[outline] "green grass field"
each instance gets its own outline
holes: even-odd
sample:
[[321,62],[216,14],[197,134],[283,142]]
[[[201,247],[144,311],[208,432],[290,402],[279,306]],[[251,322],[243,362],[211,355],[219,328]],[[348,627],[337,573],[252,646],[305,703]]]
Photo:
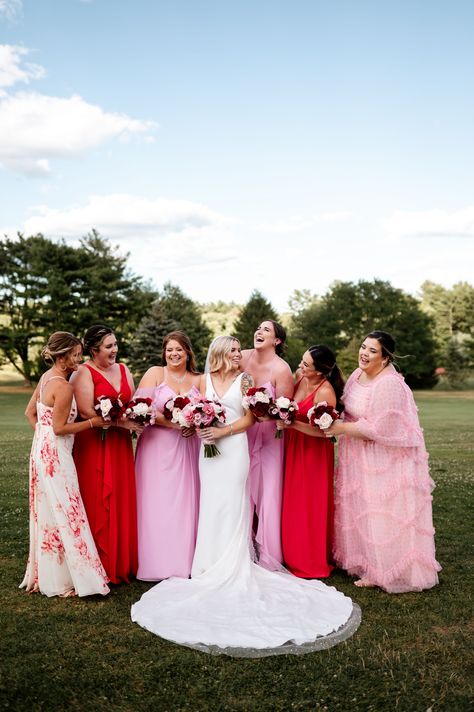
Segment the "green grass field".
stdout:
[[151,585],[138,582],[115,588],[107,599],[49,599],[40,595],[29,595],[18,589],[26,563],[28,541],[27,466],[32,433],[22,415],[28,395],[0,391],[1,573],[1,640],[2,674],[0,692],[1,709],[10,710],[186,710],[396,710],[412,712],[472,710],[473,695],[469,677],[469,639],[472,634],[472,504],[474,457],[474,392],[419,393],[417,398],[430,456],[432,475],[438,485],[434,494],[434,516],[437,533],[437,557],[443,567],[439,586],[431,591],[391,596],[378,590],[357,589],[343,572],[335,572],[330,581],[360,604],[363,617],[361,627],[351,639],[329,650],[306,655],[247,660],[207,655],[160,640],[130,621],[130,606]]

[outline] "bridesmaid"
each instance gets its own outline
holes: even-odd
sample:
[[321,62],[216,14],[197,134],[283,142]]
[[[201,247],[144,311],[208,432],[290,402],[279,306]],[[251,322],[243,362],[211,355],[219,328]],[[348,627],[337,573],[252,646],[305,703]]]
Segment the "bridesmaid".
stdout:
[[333,353],[327,346],[317,345],[309,348],[303,355],[299,368],[300,378],[295,385],[294,398],[298,403],[299,411],[296,422],[288,427],[285,437],[286,448],[282,516],[282,545],[285,565],[295,575],[305,579],[328,577],[332,569],[330,563],[333,533],[333,510],[334,447],[321,430],[309,424],[307,414],[311,407],[324,400],[340,412],[344,380]]
[[[275,422],[264,421],[255,423],[248,431],[250,462],[249,480],[252,503],[255,513],[255,537],[258,547],[260,563],[270,568],[278,568],[278,564],[282,562],[281,535],[281,519],[283,468],[283,441],[275,438]],[[286,330],[274,320],[265,320],[257,328],[254,335],[254,348],[242,351],[242,369],[250,374],[256,387],[266,387],[273,397],[285,396],[291,397],[293,390],[293,380],[290,367],[281,357],[286,336]]]
[[432,491],[435,485],[429,474],[428,457],[412,392],[394,366],[395,340],[389,333],[377,330],[369,333],[362,343],[359,352],[359,367],[350,375],[344,391],[345,414],[343,422],[336,420],[326,434],[341,436],[336,477],[336,520],[334,558],[339,565],[357,578],[355,586],[366,587],[377,586],[389,593],[399,593],[429,589],[436,585],[441,568],[435,557],[434,531],[432,517]]
[[[79,434],[75,441],[74,456],[78,474],[80,488],[90,525],[103,565],[112,583],[129,582],[137,573],[137,535],[134,461],[130,430],[142,430],[134,422],[122,420],[107,428],[105,434],[90,429]],[[79,368],[73,379],[74,391],[80,416],[84,421],[97,414],[93,407],[99,396],[119,398],[125,406],[130,399],[134,389],[133,380],[126,366],[117,362],[117,341],[111,328],[101,325],[94,325],[87,330],[84,339],[85,352],[90,356],[90,360]]]
[[163,343],[162,362],[164,366],[153,366],[144,374],[135,396],[140,397],[151,397],[156,415],[155,426],[147,426],[139,439],[136,454],[137,498],[138,514],[138,558],[139,564],[137,578],[149,581],[157,581],[174,575],[186,578],[190,575],[195,546],[198,514],[199,490],[198,458],[199,446],[197,437],[186,437],[189,433],[183,432],[180,426],[165,419],[163,411],[166,402],[177,395],[199,395],[200,377],[196,369],[195,358],[189,338],[182,331],[174,331],[165,336]]
[[72,388],[67,379],[77,369],[82,357],[82,345],[79,339],[67,332],[54,332],[41,353],[45,361],[52,367],[44,373],[28,404],[25,414],[35,431],[30,457],[30,475],[29,479],[30,497],[30,550],[25,577],[20,586],[30,592],[38,591],[48,596],[59,596],[107,594],[109,590],[105,571],[100,561],[88,523],[79,490],[76,470],[72,455],[72,448],[75,434],[102,426],[103,420],[96,414],[86,421],[74,422],[77,413]]

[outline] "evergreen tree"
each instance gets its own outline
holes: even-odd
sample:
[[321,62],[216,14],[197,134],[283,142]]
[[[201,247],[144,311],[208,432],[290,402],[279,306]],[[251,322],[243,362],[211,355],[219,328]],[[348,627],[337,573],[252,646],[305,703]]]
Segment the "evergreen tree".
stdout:
[[161,359],[163,339],[165,335],[171,331],[178,329],[186,333],[191,341],[196,358],[198,367],[203,370],[208,348],[212,338],[211,332],[202,319],[199,306],[183,293],[180,288],[170,283],[166,283],[162,292],[154,303],[149,314],[144,317],[135,333],[130,346],[130,355],[129,359],[133,372],[141,376],[151,365],[162,365]]
[[80,337],[92,323],[107,323],[113,327],[120,341],[121,355],[126,355],[127,339],[154,299],[155,293],[140,279],[127,271],[127,255],[123,256],[95,231],[83,239],[79,247],[68,246],[64,241],[56,242],[39,235],[26,238],[20,234],[16,240],[6,238],[0,242],[0,349],[3,355],[27,381],[37,380],[45,366],[39,357],[40,347],[54,330],[70,331]]
[[379,280],[374,281],[344,282],[336,282],[320,300],[295,316],[293,320],[293,335],[308,343],[327,344],[338,356],[340,352],[345,371],[350,363],[352,353],[356,351],[355,344],[371,331],[377,329],[391,332],[397,343],[397,353],[408,357],[399,361],[399,366],[410,387],[431,387],[435,382],[434,372],[436,365],[436,345],[432,333],[433,323],[430,317],[422,311],[417,300],[386,282]]
[[271,304],[258,290],[254,290],[249,299],[242,309],[235,325],[233,334],[238,338],[243,349],[252,348],[253,342],[254,332],[261,322],[269,319],[278,321],[278,316]]

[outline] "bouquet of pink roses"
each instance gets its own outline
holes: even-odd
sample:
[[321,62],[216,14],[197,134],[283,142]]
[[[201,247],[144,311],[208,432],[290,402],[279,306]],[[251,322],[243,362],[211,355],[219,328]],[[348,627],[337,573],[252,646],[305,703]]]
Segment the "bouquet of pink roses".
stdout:
[[269,391],[263,387],[252,387],[247,390],[247,394],[243,397],[242,402],[243,407],[249,410],[257,418],[267,417],[270,406],[273,402],[273,399]]
[[[104,421],[109,422],[117,421],[124,413],[124,406],[120,398],[120,394],[116,398],[103,395],[99,396],[94,406],[94,408],[103,419]],[[102,429],[102,440],[104,440],[106,436],[106,429]]]
[[[308,420],[311,425],[324,431],[330,427],[335,420],[339,419],[340,415],[338,411],[331,406],[330,407],[326,401],[316,403],[316,405],[309,409],[307,414]],[[337,438],[331,436],[330,440],[335,443]]]
[[[189,403],[181,411],[180,417],[185,427],[193,427],[201,429],[214,426],[225,423],[226,419],[225,409],[218,401],[206,399],[202,397],[191,398]],[[204,443],[204,457],[213,457],[221,453],[214,443]]]
[[[281,396],[270,404],[268,411],[269,417],[275,420],[280,420],[287,424],[292,424],[294,421],[298,412],[298,405],[295,401],[283,396]],[[275,438],[282,438],[282,430],[277,429],[275,433]]]

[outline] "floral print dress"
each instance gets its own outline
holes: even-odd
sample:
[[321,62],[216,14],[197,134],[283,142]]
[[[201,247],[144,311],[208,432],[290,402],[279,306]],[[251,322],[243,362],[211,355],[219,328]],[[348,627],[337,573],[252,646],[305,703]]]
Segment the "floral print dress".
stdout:
[[[37,403],[37,422],[29,461],[29,523],[30,541],[29,554],[25,576],[20,586],[28,591],[39,591],[48,596],[76,594],[82,596],[108,593],[107,576],[99,558],[86,516],[79,489],[76,470],[72,456],[74,434],[56,435],[52,427],[53,408],[42,403],[42,386],[40,382],[40,397]],[[73,422],[78,414],[74,398],[67,422]]]

